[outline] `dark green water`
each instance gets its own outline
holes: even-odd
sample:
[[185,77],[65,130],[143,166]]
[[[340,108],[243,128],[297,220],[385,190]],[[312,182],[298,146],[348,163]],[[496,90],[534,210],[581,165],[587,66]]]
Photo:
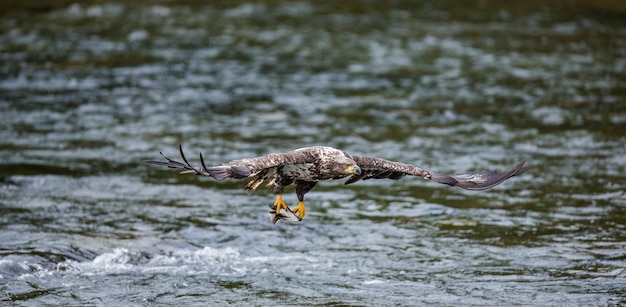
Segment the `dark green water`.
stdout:
[[[509,6],[487,2],[351,2],[347,3],[278,1],[232,2],[92,2],[1,8],[0,32],[0,302],[9,305],[477,305],[625,305],[626,273],[626,26],[620,4],[607,8],[573,1]],[[307,215],[302,223],[272,225],[267,215],[274,196],[265,188],[248,196],[241,181],[216,182],[144,165],[143,160],[159,158],[159,151],[176,158],[178,144],[182,142],[193,161],[201,151],[207,160],[216,163],[312,145],[331,145],[355,154],[367,154],[410,163],[442,173],[504,169],[525,158],[533,170],[486,192],[467,192],[411,177],[396,181],[374,180],[344,187],[341,181],[323,183],[307,195]],[[290,189],[285,201],[295,206],[296,198]]]

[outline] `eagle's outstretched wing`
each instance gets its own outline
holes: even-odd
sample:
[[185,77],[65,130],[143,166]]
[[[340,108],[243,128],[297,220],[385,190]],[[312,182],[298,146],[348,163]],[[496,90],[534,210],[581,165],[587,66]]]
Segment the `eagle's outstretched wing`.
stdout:
[[396,180],[408,175],[417,176],[432,180],[436,182],[453,186],[468,190],[483,190],[491,188],[514,176],[521,174],[529,170],[529,167],[524,166],[525,160],[523,160],[507,171],[503,172],[482,172],[452,175],[448,175],[431,172],[409,164],[391,161],[375,157],[359,156],[352,156],[363,172],[359,175],[354,175],[347,180],[344,184],[350,184],[360,180],[373,179],[392,179]]
[[161,152],[160,153],[167,161],[146,160],[145,162],[149,164],[181,170],[180,174],[185,174],[189,173],[204,176],[208,176],[220,181],[231,178],[236,179],[240,179],[250,177],[262,172],[282,165],[304,163],[310,163],[314,160],[309,153],[304,151],[293,151],[285,153],[275,153],[255,158],[235,160],[225,164],[207,167],[202,154],[199,154],[201,167],[195,167],[190,164],[185,156],[181,145],[179,145],[179,151],[183,162],[176,161],[168,157]]

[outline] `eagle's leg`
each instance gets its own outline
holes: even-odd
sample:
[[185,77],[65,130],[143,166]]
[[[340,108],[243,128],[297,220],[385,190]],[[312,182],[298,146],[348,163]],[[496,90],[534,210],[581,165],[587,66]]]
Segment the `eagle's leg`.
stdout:
[[292,209],[293,214],[294,213],[298,213],[298,219],[301,220],[302,220],[305,214],[305,205],[303,201],[304,200],[299,200],[298,205]]
[[313,189],[317,182],[309,181],[305,181],[297,180],[295,183],[296,189],[296,193],[299,201],[297,206],[292,209],[292,213],[298,213],[299,220],[302,220],[305,215],[306,211],[304,201],[304,195],[312,189]]
[[275,201],[274,204],[276,212],[275,214],[278,215],[280,214],[280,210],[283,209],[287,210],[287,206],[285,202],[283,201],[282,196],[282,192],[278,193]]
[[275,180],[273,184],[274,189],[275,193],[277,196],[274,205],[276,207],[275,212],[276,210],[275,215],[280,216],[280,211],[283,209],[288,210],[288,207],[284,201],[283,202],[282,196],[284,187],[289,185],[293,183],[293,178],[287,177],[286,175]]

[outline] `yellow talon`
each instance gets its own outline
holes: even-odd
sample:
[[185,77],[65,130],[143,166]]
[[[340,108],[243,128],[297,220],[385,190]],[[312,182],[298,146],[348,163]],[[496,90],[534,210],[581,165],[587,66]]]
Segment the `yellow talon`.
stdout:
[[[274,201],[275,212],[274,214],[278,216],[280,213],[281,209],[289,210],[288,206],[286,204],[283,200],[282,198],[282,194],[277,194],[277,196],[275,202]],[[298,205],[294,208],[290,210],[295,214],[296,213],[299,220],[302,220],[305,215],[305,206],[303,201],[299,201]]]
[[297,206],[291,210],[294,213],[298,212],[298,216],[299,220],[302,220],[305,215],[305,206],[303,201],[299,201]]
[[274,205],[276,208],[276,213],[274,214],[278,215],[280,214],[280,210],[283,209],[287,209],[287,205],[286,204],[283,200],[282,198],[282,194],[277,194],[277,197],[274,203]]

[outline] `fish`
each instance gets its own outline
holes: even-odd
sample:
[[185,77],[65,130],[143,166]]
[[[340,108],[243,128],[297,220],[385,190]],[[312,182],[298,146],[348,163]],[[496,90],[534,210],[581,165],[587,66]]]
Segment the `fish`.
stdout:
[[286,209],[282,209],[279,214],[276,214],[276,206],[272,204],[269,205],[269,206],[271,210],[269,212],[269,216],[271,220],[274,225],[281,221],[294,222],[299,222],[301,221],[296,214],[294,214],[288,206]]

